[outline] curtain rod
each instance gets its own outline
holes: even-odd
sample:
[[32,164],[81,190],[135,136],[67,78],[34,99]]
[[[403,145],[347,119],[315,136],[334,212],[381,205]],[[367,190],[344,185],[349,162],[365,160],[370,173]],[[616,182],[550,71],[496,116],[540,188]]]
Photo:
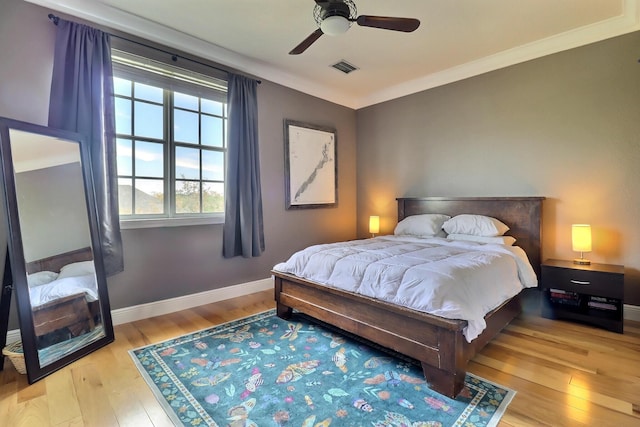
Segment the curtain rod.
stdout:
[[[167,54],[171,56],[172,61],[176,62],[178,59],[182,59],[196,63],[200,65],[204,66],[220,71],[227,73],[230,73],[230,71],[205,63],[189,58],[152,46],[111,33],[107,33],[111,36],[132,43],[148,48]],[[58,25],[60,18],[57,16],[52,14],[48,14],[48,18],[55,24],[53,25]],[[261,80],[255,79],[258,84],[262,84]]]

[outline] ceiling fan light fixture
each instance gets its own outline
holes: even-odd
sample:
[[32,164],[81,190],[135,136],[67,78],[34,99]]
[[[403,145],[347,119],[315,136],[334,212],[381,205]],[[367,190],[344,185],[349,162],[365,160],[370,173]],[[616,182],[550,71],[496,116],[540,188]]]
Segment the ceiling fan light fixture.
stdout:
[[336,15],[334,16],[330,16],[323,19],[320,27],[323,33],[329,35],[333,36],[342,34],[346,32],[349,28],[351,24],[348,19],[342,16]]
[[302,53],[324,34],[335,36],[343,34],[347,31],[354,22],[359,26],[366,27],[405,32],[413,32],[419,27],[420,21],[413,18],[389,17],[385,16],[365,15],[358,16],[356,6],[353,0],[315,0],[315,6],[313,10],[313,18],[318,28],[288,53],[291,55],[298,55]]

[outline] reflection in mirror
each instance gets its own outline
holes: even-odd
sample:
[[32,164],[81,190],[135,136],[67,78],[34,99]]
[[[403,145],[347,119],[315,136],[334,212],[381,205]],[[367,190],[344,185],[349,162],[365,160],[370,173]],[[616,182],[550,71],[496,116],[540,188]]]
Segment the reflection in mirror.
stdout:
[[18,213],[21,229],[28,284],[40,366],[45,367],[70,351],[104,336],[101,320],[83,182],[79,143],[12,129],[10,135],[14,167]]
[[96,229],[95,209],[89,171],[89,161],[79,135],[9,120],[5,129],[6,119],[0,119],[0,129],[5,187],[10,233],[10,252],[18,305],[21,332],[29,382],[34,381],[113,340],[113,334],[103,267]]

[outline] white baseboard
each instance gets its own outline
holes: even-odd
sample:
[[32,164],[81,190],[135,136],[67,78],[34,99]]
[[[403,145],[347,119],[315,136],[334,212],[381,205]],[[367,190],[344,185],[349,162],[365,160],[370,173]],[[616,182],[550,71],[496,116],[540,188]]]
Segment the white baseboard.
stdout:
[[203,292],[150,303],[114,310],[112,312],[113,325],[117,325],[166,314],[224,300],[247,295],[257,292],[273,288],[273,282],[271,278],[268,278]]
[[[212,290],[156,302],[129,307],[112,311],[112,316],[113,324],[117,325],[162,315],[224,300],[247,295],[269,289],[273,289],[273,282],[271,278],[266,278],[255,281]],[[624,318],[629,320],[640,321],[640,306],[624,304]]]
[[20,332],[19,328],[15,330],[11,330],[7,331],[6,344],[10,344],[17,341],[21,339]]
[[[243,296],[269,289],[273,289],[273,280],[270,278],[254,281],[198,293],[119,309],[111,311],[113,324],[117,325],[162,315],[224,300]],[[20,340],[20,329],[7,331],[7,344]]]
[[[121,309],[112,310],[112,316],[113,324],[117,325],[153,317],[191,308],[202,305],[213,303],[254,293],[273,288],[273,280],[270,278],[245,283],[198,293],[155,302],[128,307]],[[629,320],[640,321],[640,306],[624,304],[624,318]],[[7,331],[7,344],[20,340],[20,329]]]
[[624,318],[627,319],[636,321],[640,321],[640,306],[624,304]]

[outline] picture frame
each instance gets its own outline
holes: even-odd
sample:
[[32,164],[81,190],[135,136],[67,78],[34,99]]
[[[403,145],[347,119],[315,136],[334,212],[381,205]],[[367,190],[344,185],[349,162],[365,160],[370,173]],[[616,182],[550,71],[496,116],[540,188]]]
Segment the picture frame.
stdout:
[[328,207],[337,206],[337,131],[331,127],[321,126],[285,119],[284,123],[285,169],[285,193],[286,209],[302,209]]

